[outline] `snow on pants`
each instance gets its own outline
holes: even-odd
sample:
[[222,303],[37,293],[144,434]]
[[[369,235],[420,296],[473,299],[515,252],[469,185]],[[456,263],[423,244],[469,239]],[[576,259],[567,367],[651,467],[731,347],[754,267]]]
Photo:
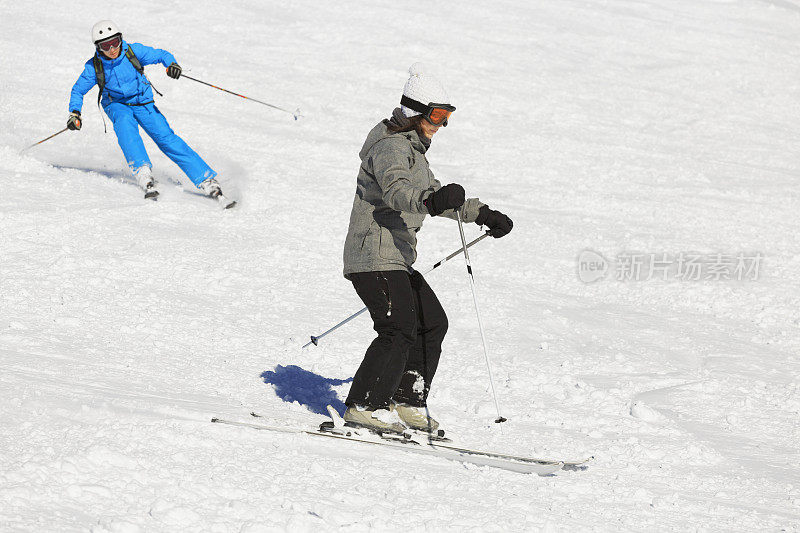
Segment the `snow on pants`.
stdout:
[[193,149],[171,129],[166,119],[153,103],[135,106],[130,106],[120,103],[112,103],[105,107],[105,111],[111,120],[120,146],[128,164],[133,172],[143,166],[153,167],[144,146],[139,130],[139,125],[149,135],[163,153],[176,163],[195,185],[217,175]]
[[441,351],[441,345],[448,328],[447,317],[438,299],[421,274],[417,272],[410,273],[403,271],[379,271],[349,274],[349,277],[357,293],[369,310],[377,336],[368,348],[364,358],[354,377],[346,402],[348,406],[355,404],[377,408],[386,408],[391,400],[416,406],[425,406],[431,383],[437,368]]

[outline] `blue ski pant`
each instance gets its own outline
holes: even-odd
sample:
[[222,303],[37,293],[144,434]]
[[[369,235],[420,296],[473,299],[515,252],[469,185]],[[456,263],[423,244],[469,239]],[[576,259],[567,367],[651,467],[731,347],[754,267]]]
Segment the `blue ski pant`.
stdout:
[[105,107],[106,114],[112,121],[119,145],[132,172],[143,166],[153,167],[146,151],[139,130],[139,125],[149,135],[163,153],[176,163],[194,184],[198,185],[207,179],[215,177],[217,173],[181,138],[171,129],[166,119],[153,103],[136,106],[130,106],[120,103],[112,103]]

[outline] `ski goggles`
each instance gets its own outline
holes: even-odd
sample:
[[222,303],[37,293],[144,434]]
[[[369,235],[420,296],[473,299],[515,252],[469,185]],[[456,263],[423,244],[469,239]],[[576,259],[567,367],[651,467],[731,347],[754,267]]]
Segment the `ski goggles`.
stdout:
[[434,125],[446,127],[450,116],[456,109],[454,106],[447,104],[440,104],[434,103],[424,104],[403,95],[400,104],[406,107],[422,114],[427,121]]
[[97,48],[103,52],[108,52],[112,50],[120,47],[122,43],[122,39],[121,34],[117,34],[105,40],[96,43]]

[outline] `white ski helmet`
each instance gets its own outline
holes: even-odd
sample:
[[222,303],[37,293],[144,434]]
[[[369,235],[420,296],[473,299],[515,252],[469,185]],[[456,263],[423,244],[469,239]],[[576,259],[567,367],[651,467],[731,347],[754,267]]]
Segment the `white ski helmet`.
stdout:
[[101,41],[118,34],[121,34],[116,24],[110,20],[103,20],[96,23],[92,28],[92,39],[95,44],[99,41]]

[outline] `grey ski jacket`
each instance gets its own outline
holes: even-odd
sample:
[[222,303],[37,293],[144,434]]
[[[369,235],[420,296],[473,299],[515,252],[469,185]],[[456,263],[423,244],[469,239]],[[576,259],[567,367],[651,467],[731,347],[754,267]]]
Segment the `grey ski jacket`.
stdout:
[[[387,127],[389,120],[384,120],[371,130],[359,154],[361,162],[347,236],[344,248],[344,275],[360,272],[395,270],[411,271],[416,258],[416,236],[428,211],[423,202],[433,192],[442,187],[430,170],[425,154],[427,148],[420,140],[416,131],[390,133]],[[468,198],[464,205],[463,222],[474,222],[483,204],[476,198]],[[456,211],[448,210],[439,216],[456,219]]]

